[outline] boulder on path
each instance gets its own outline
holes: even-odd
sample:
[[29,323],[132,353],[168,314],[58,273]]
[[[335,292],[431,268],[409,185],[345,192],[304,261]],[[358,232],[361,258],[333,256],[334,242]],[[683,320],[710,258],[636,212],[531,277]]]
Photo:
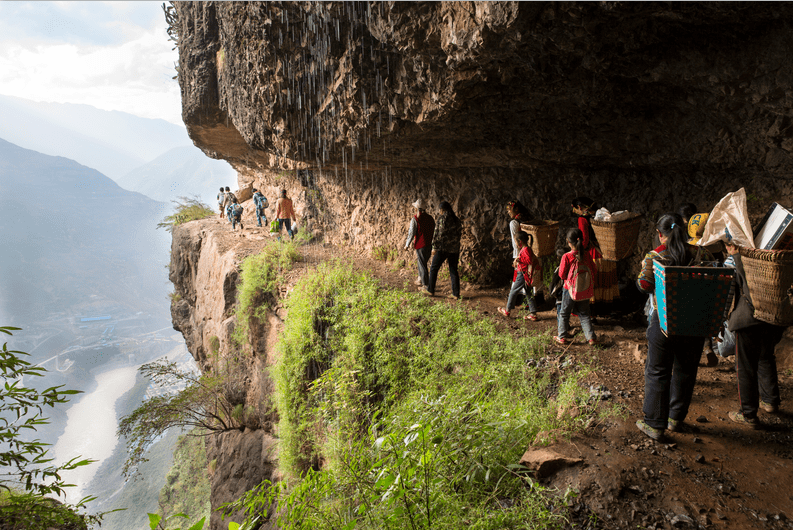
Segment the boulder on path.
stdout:
[[563,468],[581,463],[584,459],[568,457],[548,449],[533,449],[529,448],[521,458],[520,464],[536,471],[538,477],[548,477]]

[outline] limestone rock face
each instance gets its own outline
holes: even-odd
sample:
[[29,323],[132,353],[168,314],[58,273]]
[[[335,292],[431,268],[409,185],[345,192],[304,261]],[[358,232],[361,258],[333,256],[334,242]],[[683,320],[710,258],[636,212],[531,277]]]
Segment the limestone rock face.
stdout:
[[[195,143],[211,156],[229,160],[240,172],[240,186],[288,188],[304,215],[324,228],[328,239],[366,247],[400,244],[410,213],[407,205],[421,195],[434,208],[446,198],[465,222],[462,262],[474,277],[498,267],[507,247],[505,201],[520,198],[537,217],[568,221],[570,198],[587,194],[611,210],[629,209],[647,214],[646,229],[658,214],[689,200],[707,212],[724,193],[747,186],[752,216],[759,216],[773,199],[790,200],[791,184],[793,65],[788,59],[793,43],[788,4],[702,3],[652,4],[630,2],[566,3],[516,2],[268,2],[224,3],[176,3],[183,118]],[[652,244],[649,235],[640,241],[641,252]]]
[[[250,235],[244,238],[229,230],[228,222],[206,219],[174,227],[170,269],[170,278],[175,288],[171,309],[174,328],[184,335],[188,349],[204,373],[218,373],[224,376],[223,392],[231,403],[243,405],[243,412],[240,429],[210,436],[208,459],[212,461],[211,504],[213,510],[225,503],[231,502],[264,480],[275,481],[276,443],[272,436],[275,417],[271,404],[273,385],[267,371],[273,360],[273,351],[280,319],[272,312],[263,319],[251,318],[249,335],[244,345],[238,345],[232,337],[236,321],[234,312],[240,263],[248,255],[259,250],[264,238]],[[223,524],[220,513],[212,512],[211,528],[227,528],[229,518]],[[241,514],[235,514],[230,520],[242,522]]]

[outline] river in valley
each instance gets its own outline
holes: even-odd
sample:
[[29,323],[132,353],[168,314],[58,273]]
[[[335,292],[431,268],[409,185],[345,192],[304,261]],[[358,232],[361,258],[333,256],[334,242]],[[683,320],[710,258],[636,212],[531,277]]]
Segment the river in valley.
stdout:
[[88,493],[83,490],[91,481],[102,462],[111,455],[117,443],[116,431],[118,424],[116,409],[116,401],[134,386],[139,365],[133,365],[97,373],[96,378],[96,387],[93,391],[82,396],[67,412],[67,422],[65,430],[51,450],[55,463],[61,464],[76,456],[96,460],[96,462],[62,474],[66,482],[77,485],[72,488],[67,488],[67,501],[73,503],[79,500]]

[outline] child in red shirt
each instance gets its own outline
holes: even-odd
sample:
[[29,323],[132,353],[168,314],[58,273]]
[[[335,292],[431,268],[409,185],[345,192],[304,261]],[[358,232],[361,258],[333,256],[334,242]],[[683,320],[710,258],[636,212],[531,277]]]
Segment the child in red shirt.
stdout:
[[520,230],[515,237],[519,252],[518,257],[514,260],[513,265],[516,270],[514,276],[506,307],[499,307],[498,310],[501,314],[508,317],[511,311],[515,306],[521,289],[525,288],[530,314],[523,319],[535,321],[539,320],[537,314],[536,302],[532,294],[531,287],[534,279],[534,275],[540,271],[540,261],[534,254],[528,244],[528,234]]
[[[569,320],[571,313],[575,312],[579,317],[584,334],[589,344],[596,344],[590,316],[589,299],[594,295],[594,278],[597,273],[597,268],[591,256],[583,247],[583,232],[577,228],[571,228],[567,234],[567,243],[571,250],[562,257],[559,269],[559,276],[564,282],[561,304],[558,308],[557,318],[558,322],[558,335],[553,338],[557,343],[565,345],[572,343],[572,338],[568,336],[569,328]],[[580,291],[576,288],[576,276],[588,274],[588,285],[579,285]]]

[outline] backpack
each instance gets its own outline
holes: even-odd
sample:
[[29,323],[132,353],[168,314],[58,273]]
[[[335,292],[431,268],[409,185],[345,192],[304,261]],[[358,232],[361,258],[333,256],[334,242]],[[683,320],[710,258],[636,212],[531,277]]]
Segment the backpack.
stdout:
[[235,202],[234,201],[236,200],[236,196],[231,192],[230,191],[225,193],[227,202],[230,204]]
[[268,207],[269,205],[267,198],[258,192],[253,196],[253,198],[257,209],[264,209]]
[[232,212],[235,217],[240,217],[243,212],[243,207],[239,204],[237,203],[232,206]]
[[587,295],[583,294],[592,289],[592,272],[583,260],[575,259],[576,266],[570,270],[571,277],[569,281],[569,291],[571,298],[575,301],[580,301],[589,299],[591,294]]

